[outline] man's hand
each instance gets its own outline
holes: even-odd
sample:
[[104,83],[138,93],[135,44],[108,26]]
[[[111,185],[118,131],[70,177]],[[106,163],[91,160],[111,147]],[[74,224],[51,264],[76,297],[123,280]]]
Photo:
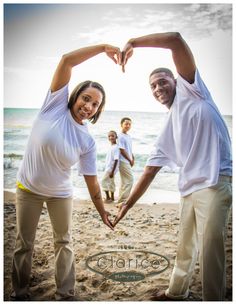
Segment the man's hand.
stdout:
[[122,203],[119,208],[118,212],[113,223],[113,227],[115,227],[118,222],[125,216],[128,211],[129,210],[128,205],[127,205],[124,203]]
[[128,60],[133,54],[133,47],[131,43],[129,41],[125,46],[121,54],[122,54],[121,59],[121,63],[120,63],[122,67],[122,71],[125,72],[125,66]]
[[106,44],[105,46],[105,50],[104,51],[108,57],[112,59],[116,64],[121,64],[121,59],[122,55],[120,49],[117,47],[110,45]]
[[109,212],[105,211],[105,213],[101,215],[101,217],[104,223],[105,224],[112,230],[114,230],[114,226],[111,222],[109,218],[109,217],[111,214]]

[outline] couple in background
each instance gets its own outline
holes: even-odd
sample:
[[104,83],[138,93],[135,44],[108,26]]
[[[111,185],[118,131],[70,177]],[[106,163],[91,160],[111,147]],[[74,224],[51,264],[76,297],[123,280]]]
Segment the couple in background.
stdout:
[[109,203],[114,201],[115,183],[115,175],[119,169],[121,182],[119,192],[118,204],[124,202],[128,197],[131,191],[133,184],[133,178],[132,167],[134,164],[134,157],[132,151],[132,141],[131,137],[128,133],[131,127],[132,122],[130,118],[125,117],[121,119],[121,132],[117,137],[117,133],[114,131],[110,131],[108,134],[108,139],[111,143],[111,147],[108,151],[106,157],[105,172],[101,184],[106,196],[105,202]]
[[[158,33],[130,39],[121,53],[119,48],[105,44],[83,48],[62,56],[55,73],[50,88],[40,112],[34,123],[22,164],[17,177],[16,211],[17,225],[16,247],[14,251],[12,281],[13,289],[12,298],[16,300],[29,300],[29,283],[33,248],[36,230],[44,202],[46,202],[53,229],[55,248],[55,260],[56,300],[72,300],[75,293],[75,276],[74,255],[71,242],[72,206],[72,183],[70,177],[70,169],[78,161],[80,173],[84,175],[91,198],[104,223],[111,229],[118,223],[146,190],[162,166],[180,167],[179,186],[181,197],[179,239],[175,263],[168,289],[152,296],[151,300],[182,300],[188,298],[190,282],[197,256],[199,256],[203,301],[224,300],[225,288],[225,250],[224,245],[227,222],[232,200],[232,179],[231,144],[228,132],[222,117],[196,67],[192,52],[180,34],[172,33]],[[96,171],[96,148],[94,140],[88,132],[85,120],[96,123],[105,105],[105,92],[102,86],[96,82],[86,81],[78,85],[69,97],[68,87],[73,67],[103,52],[116,63],[120,64],[125,73],[125,66],[136,47],[147,47],[170,49],[178,75],[177,80],[169,69],[163,68],[156,69],[150,74],[149,82],[154,98],[169,109],[167,120],[151,154],[143,173],[127,200],[123,202],[113,224],[109,218],[109,213],[105,210]]]

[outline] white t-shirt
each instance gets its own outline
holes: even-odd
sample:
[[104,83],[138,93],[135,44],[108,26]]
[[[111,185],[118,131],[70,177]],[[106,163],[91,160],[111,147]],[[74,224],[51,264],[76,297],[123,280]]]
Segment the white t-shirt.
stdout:
[[223,175],[232,176],[231,142],[227,128],[225,123],[207,88],[201,78],[198,71],[196,71],[194,84],[190,84],[179,75],[177,79],[176,96],[168,114],[167,120],[162,132],[156,142],[154,150],[147,161],[147,165],[152,166],[168,166],[171,168],[180,167],[179,184],[179,189],[182,196],[186,196],[195,191],[217,184],[219,175]]
[[23,184],[29,190],[37,194],[53,197],[60,197],[64,198],[72,196],[73,190],[71,175],[71,167],[78,162],[80,174],[87,175],[96,175],[96,150],[95,141],[89,133],[86,124],[80,125],[74,120],[68,107],[68,85],[53,93],[49,90],[44,103],[33,125],[22,164],[19,170],[17,180]]
[[[129,156],[131,160],[132,158],[132,139],[130,135],[124,133],[120,133],[118,136],[118,144],[119,148],[124,149],[127,153]],[[129,164],[129,161],[124,157],[120,153],[120,161],[122,161]]]
[[115,174],[116,174],[119,168],[119,163],[120,153],[119,148],[117,144],[113,144],[115,145],[111,145],[110,150],[107,152],[105,164],[105,172],[109,172],[109,174],[112,170],[116,159],[117,160],[118,160],[114,173]]

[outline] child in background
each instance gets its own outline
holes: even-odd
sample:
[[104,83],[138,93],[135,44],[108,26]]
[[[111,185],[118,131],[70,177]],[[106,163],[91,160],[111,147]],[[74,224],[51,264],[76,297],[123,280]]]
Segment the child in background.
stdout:
[[115,184],[115,180],[114,177],[117,172],[119,168],[119,157],[120,153],[119,148],[116,142],[117,137],[117,133],[114,131],[110,131],[108,134],[108,139],[111,143],[111,147],[109,151],[107,153],[106,158],[105,173],[101,183],[102,185],[103,191],[105,192],[106,196],[105,202],[109,203],[110,202],[114,201]]
[[119,193],[118,204],[119,204],[125,201],[128,197],[131,191],[133,184],[133,178],[132,167],[134,164],[134,156],[132,152],[132,141],[131,137],[128,133],[128,132],[131,128],[132,122],[130,118],[126,117],[125,117],[121,119],[121,132],[118,137],[118,144],[120,151],[120,161],[119,172],[120,170],[121,183]]

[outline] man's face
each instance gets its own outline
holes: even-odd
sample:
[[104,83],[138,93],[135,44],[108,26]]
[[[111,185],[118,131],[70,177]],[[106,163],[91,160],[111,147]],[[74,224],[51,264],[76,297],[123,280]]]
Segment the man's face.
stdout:
[[157,101],[158,100],[162,105],[164,105],[168,108],[170,108],[173,102],[175,96],[176,90],[176,83],[175,79],[168,75],[167,73],[163,72],[152,74],[149,80],[150,85],[153,95]]

